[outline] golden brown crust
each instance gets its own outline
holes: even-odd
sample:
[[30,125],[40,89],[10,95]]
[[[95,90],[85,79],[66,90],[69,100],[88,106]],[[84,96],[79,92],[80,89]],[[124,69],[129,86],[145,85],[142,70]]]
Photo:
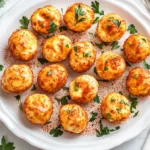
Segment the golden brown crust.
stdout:
[[[81,32],[85,31],[91,27],[94,20],[94,13],[92,9],[87,5],[82,3],[76,3],[72,5],[67,9],[67,10],[64,16],[64,22],[65,22],[67,27],[71,30],[75,31],[76,32]],[[85,20],[81,22],[76,24],[76,20],[75,18],[76,12],[75,14],[75,9],[79,7],[77,6],[80,5],[82,9],[85,13],[85,15],[81,16],[79,16],[79,19],[83,18],[87,18]]]
[[123,50],[125,55],[128,60],[129,61],[133,63],[137,63],[143,61],[145,59],[146,59],[147,56],[150,55],[150,43],[146,37],[142,35],[138,34],[134,35],[130,35],[126,40],[124,43]]
[[63,65],[59,64],[51,64],[53,65],[49,65],[43,68],[38,74],[38,76],[37,81],[40,88],[44,91],[51,93],[58,91],[64,86],[65,86],[66,83],[68,78],[68,74],[66,69]]
[[[97,26],[96,33],[96,34],[100,39],[101,40],[105,42],[112,42],[118,40],[123,36],[126,31],[126,23],[124,19],[119,15],[114,13],[110,13],[105,15],[100,19],[100,20]],[[116,24],[115,25],[111,19],[115,20],[116,22],[116,20],[120,22],[121,22],[120,26],[119,28]]]
[[137,68],[134,68],[131,70],[130,71],[126,81],[126,87],[129,92],[133,95],[138,96],[146,96],[150,95],[150,71],[144,69],[139,67],[135,67]]

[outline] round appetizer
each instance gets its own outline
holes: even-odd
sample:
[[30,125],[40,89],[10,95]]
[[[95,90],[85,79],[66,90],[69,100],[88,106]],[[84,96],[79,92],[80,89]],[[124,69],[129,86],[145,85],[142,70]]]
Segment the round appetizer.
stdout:
[[125,55],[128,60],[129,61],[133,63],[137,63],[143,61],[145,59],[146,59],[147,56],[150,55],[150,43],[146,37],[142,35],[138,34],[134,35],[130,35],[126,40],[124,44],[123,49]]
[[39,72],[37,80],[39,87],[44,91],[51,93],[59,91],[62,87],[64,87],[66,83],[68,78],[68,74],[66,69],[63,65],[57,64],[52,64],[54,65],[49,65],[45,67]]
[[145,96],[150,95],[150,71],[144,69],[139,67],[132,69],[129,73],[128,78],[127,76],[126,87],[131,94],[137,96]]
[[39,124],[43,125],[44,124],[48,121],[49,121],[53,111],[53,105],[51,99],[52,98],[50,98],[44,94],[35,94],[28,96],[23,106],[23,109],[26,116],[29,121],[34,124]]
[[70,39],[67,37],[63,35],[57,35],[55,36],[54,36],[46,40],[43,46],[43,47],[42,51],[44,56],[48,61],[53,62],[59,62],[67,58],[68,55],[72,47],[72,43]]
[[80,133],[84,131],[86,127],[88,121],[88,117],[86,112],[85,112],[83,108],[76,104],[66,104],[68,105],[63,105],[61,108],[59,113],[60,123],[64,129],[64,130],[74,133]]
[[91,101],[95,98],[98,91],[98,86],[99,86],[97,81],[93,76],[87,75],[82,75],[76,78],[70,83],[70,87],[69,90],[70,96],[72,100],[77,102],[80,103],[87,103]]
[[18,65],[13,65],[9,67],[5,70],[3,75],[2,78],[1,83],[2,81],[2,89],[7,92],[11,92],[16,93],[23,92],[31,87],[31,86],[33,82],[33,74],[29,66],[28,65],[20,64],[16,64]]
[[105,42],[112,42],[118,40],[123,36],[126,31],[126,23],[124,19],[119,15],[114,13],[110,13],[108,14],[103,16],[100,20],[97,26],[96,35],[97,33],[97,35],[100,39],[101,40]]
[[119,55],[115,53],[111,52],[106,52],[102,54],[98,57],[98,58],[96,62],[96,68],[98,75],[102,78],[106,80],[114,80],[119,78],[120,77],[121,77],[125,70],[126,66],[126,64],[123,58]]
[[93,64],[94,64],[96,57],[96,51],[93,46],[90,42],[79,42],[74,45],[74,46],[71,50],[69,56],[69,62],[70,66],[73,70],[74,71],[79,73],[84,72],[90,69]]
[[92,9],[88,6],[82,3],[77,3],[73,5],[68,8],[64,16],[64,22],[65,22],[67,27],[71,30],[77,32],[81,32],[85,31],[91,27],[93,23],[94,19],[94,13]]
[[46,34],[55,32],[59,27],[62,21],[61,14],[58,9],[57,9],[54,7],[50,5],[46,6],[45,6],[42,8],[37,9],[32,15],[31,18],[31,24],[33,29],[37,32],[42,34]]
[[124,96],[118,93],[111,93],[107,95],[102,101],[101,106],[101,110],[102,116],[108,120],[109,122],[116,123],[121,123],[127,119],[129,118],[130,114],[130,104],[128,99]]
[[17,59],[23,61],[28,61],[32,59],[33,59],[37,52],[38,48],[38,43],[37,39],[34,34],[30,31],[26,29],[22,29],[20,30],[15,31],[17,32],[13,32],[9,39],[8,44],[11,54]]

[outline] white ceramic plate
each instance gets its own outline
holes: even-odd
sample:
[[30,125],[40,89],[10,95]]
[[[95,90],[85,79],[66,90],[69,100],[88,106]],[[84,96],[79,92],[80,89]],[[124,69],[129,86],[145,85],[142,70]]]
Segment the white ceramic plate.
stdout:
[[[20,112],[18,108],[18,102],[14,98],[15,94],[7,94],[0,90],[1,94],[0,103],[0,118],[13,133],[33,145],[43,149],[50,149],[57,150],[55,149],[67,150],[71,149],[86,150],[92,150],[90,149],[99,150],[110,149],[134,137],[140,133],[147,126],[150,121],[149,117],[150,113],[149,105],[150,107],[150,102],[149,98],[139,98],[138,101],[139,102],[137,111],[138,110],[140,111],[139,115],[135,118],[131,118],[126,122],[121,125],[121,129],[108,135],[99,138],[94,135],[92,136],[83,136],[66,133],[62,136],[58,138],[54,138],[47,133],[43,132],[39,127],[31,124],[27,121],[23,113]],[[75,0],[62,0],[64,1],[58,0],[49,1],[41,0],[23,0],[18,3],[3,16],[0,22],[0,28],[1,32],[0,37],[1,44],[0,45],[0,64],[4,64],[4,50],[7,45],[8,39],[11,33],[20,27],[19,20],[23,15],[30,17],[34,10],[45,5],[50,4],[54,6],[59,9],[63,8],[65,13],[66,8],[70,5],[78,1]],[[128,25],[132,23],[136,26],[138,32],[146,36],[150,39],[150,29],[149,31],[150,23],[150,18],[141,12],[139,8],[129,0],[99,0],[101,7],[105,12],[105,14],[111,12],[115,12],[121,15],[127,21]],[[128,32],[120,41],[120,45],[122,45],[125,39],[128,35]],[[83,0],[79,1],[89,5],[90,5],[91,1]],[[70,75],[77,76],[75,75],[70,71]],[[95,29],[95,27],[92,27],[92,33]],[[4,71],[0,72],[0,77],[3,72]],[[119,53],[123,53],[119,50],[118,51]],[[109,127],[113,127],[109,124],[108,125]]]

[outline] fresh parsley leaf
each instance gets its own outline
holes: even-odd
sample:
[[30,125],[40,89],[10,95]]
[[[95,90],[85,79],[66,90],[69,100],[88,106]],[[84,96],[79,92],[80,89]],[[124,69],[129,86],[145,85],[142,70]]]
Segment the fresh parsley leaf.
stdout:
[[124,101],[125,100],[120,100],[120,103],[125,105],[129,105],[130,104]]
[[103,43],[100,44],[96,43],[94,44],[100,49],[104,48],[103,47]]
[[52,21],[50,21],[50,26],[48,30],[47,28],[47,32],[50,33],[54,33],[57,29],[57,25]]
[[56,126],[58,127],[52,129],[52,130],[48,133],[54,137],[58,137],[62,135],[63,133],[63,131],[61,129],[61,125]]
[[92,115],[90,119],[89,118],[89,122],[93,122],[96,118],[98,114],[97,113],[92,111],[91,114]]
[[122,95],[123,95],[123,94],[120,90],[118,93]]
[[148,41],[144,38],[140,38],[146,43]]
[[69,87],[65,86],[64,85],[63,90],[69,90]]
[[111,50],[112,50],[116,49],[120,47],[118,44],[118,41],[114,41],[112,44],[112,46]]
[[43,58],[38,58],[38,60],[42,65],[49,62],[47,61],[49,60],[47,60]]
[[134,77],[136,80],[138,78],[138,74],[134,74],[133,78]]
[[107,71],[108,69],[108,67],[106,65],[104,68],[104,71]]
[[110,113],[107,113],[106,116],[106,118],[110,119],[111,117]]
[[131,113],[134,113],[133,109],[136,109],[137,103],[138,105],[137,98],[136,97],[132,97],[130,93],[128,97],[131,102],[131,106],[130,109]]
[[150,69],[150,65],[145,61],[147,60],[144,60],[143,63],[145,69]]
[[77,55],[78,47],[79,46],[74,46],[74,51],[76,56]]
[[49,39],[51,37],[55,35],[56,34],[50,34],[52,35],[48,35],[44,38],[46,39]]
[[22,26],[19,27],[23,29],[28,29],[28,27],[30,20],[25,16],[23,16],[22,19],[19,20],[19,21]]
[[134,34],[138,32],[137,31],[134,25],[132,24],[130,24],[127,29],[127,31],[130,31],[130,34]]
[[50,121],[49,121],[44,124],[45,125],[50,124],[52,122]]
[[69,44],[64,45],[68,48],[69,48]]
[[97,16],[94,20],[93,23],[94,24],[96,24],[100,19],[101,18]]
[[70,96],[69,95],[65,95],[67,96],[63,96],[62,98],[55,98],[60,105],[60,102],[62,106],[63,105],[68,104],[68,100],[70,100]]
[[67,30],[67,27],[66,26],[63,26],[59,27],[60,32]]
[[5,0],[0,0],[0,8],[2,8],[5,4]]
[[132,116],[135,117],[138,115],[139,111],[138,111]]
[[72,110],[68,109],[65,111],[69,114],[72,112],[70,111]]
[[48,76],[52,75],[52,71],[48,71],[47,74]]
[[83,57],[89,57],[92,56],[88,53],[83,53]]
[[2,71],[4,67],[2,67],[4,66],[0,64],[0,71]]
[[93,99],[95,103],[100,103],[99,96],[97,94],[96,97]]
[[98,75],[96,67],[94,67],[94,72],[97,76]]
[[100,15],[104,15],[104,11],[102,10],[100,10],[99,6],[99,2],[98,1],[92,2],[91,1],[91,6],[95,14],[96,13]]
[[21,97],[20,95],[16,95],[15,97],[17,101],[18,100],[19,101]]
[[3,136],[1,140],[0,150],[14,150],[15,149],[14,144],[15,143],[9,142],[7,144],[5,137]]
[[34,83],[31,90],[32,91],[38,90],[37,89],[35,85]]
[[79,90],[78,85],[80,83],[76,82],[75,81],[74,90],[77,91]]
[[108,19],[113,22],[118,28],[120,28],[121,22],[121,21],[113,19],[113,18]]
[[130,67],[131,67],[131,63],[130,65],[128,61],[125,61],[126,65]]
[[84,11],[83,12],[81,5],[79,3],[78,8],[75,9],[75,13],[76,13],[75,17],[76,21],[75,25],[85,20],[86,18],[83,17],[79,19],[79,16],[83,16],[87,13]]

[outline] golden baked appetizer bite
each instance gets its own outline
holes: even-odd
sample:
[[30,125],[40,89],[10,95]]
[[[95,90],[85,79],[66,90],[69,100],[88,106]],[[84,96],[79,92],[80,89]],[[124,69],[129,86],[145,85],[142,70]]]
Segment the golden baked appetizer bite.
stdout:
[[66,69],[63,65],[59,64],[51,64],[53,65],[49,65],[43,68],[38,74],[38,76],[37,81],[40,88],[44,91],[51,93],[59,91],[62,87],[64,87],[66,83],[68,78],[68,74]]
[[129,118],[130,114],[130,104],[128,99],[124,96],[118,93],[114,93],[116,92],[108,94],[102,101],[100,109],[101,107],[101,110],[102,116],[108,120],[109,122],[116,123],[121,123],[127,119]]
[[99,86],[97,81],[93,76],[87,75],[82,75],[78,77],[73,80],[70,84],[69,90],[70,96],[72,100],[77,102],[80,103],[87,103],[91,101],[95,98],[98,91],[98,86]]
[[86,112],[85,112],[83,108],[76,104],[66,104],[68,105],[63,105],[61,108],[59,113],[60,123],[64,129],[64,130],[74,133],[80,133],[84,131],[86,127],[88,121],[88,117]]
[[88,6],[82,3],[76,3],[74,4],[68,8],[64,16],[64,22],[65,22],[67,27],[71,30],[77,32],[81,32],[85,31],[91,27],[94,20],[94,13],[92,9]]
[[121,77],[125,70],[126,66],[126,64],[123,58],[119,55],[115,53],[109,51],[104,53],[99,56],[96,62],[96,68],[98,75],[102,78],[106,80],[114,80],[119,78],[120,77]]
[[58,29],[62,21],[61,14],[58,9],[57,9],[54,7],[50,5],[46,5],[48,6],[45,6],[36,10],[32,15],[31,18],[31,24],[33,29],[37,32],[43,34],[53,33],[56,30],[54,29]]
[[39,124],[43,125],[44,124],[48,121],[49,121],[53,111],[53,106],[51,98],[44,94],[34,94],[32,95],[31,95],[27,97],[23,106],[23,109],[26,116],[29,121],[34,124]]
[[131,70],[130,71],[126,81],[126,87],[129,92],[133,95],[138,96],[145,96],[150,95],[150,71],[139,67],[135,67],[137,68],[134,68]]
[[104,15],[100,20],[97,26],[96,34],[100,39],[101,40],[105,42],[112,42],[118,40],[123,36],[126,31],[126,23],[124,19],[119,15],[114,13],[111,13]]
[[32,59],[33,59],[37,52],[38,48],[38,43],[37,39],[34,34],[30,31],[26,29],[19,29],[21,30],[16,30],[18,31],[13,32],[9,39],[8,44],[10,50],[12,55],[17,59],[23,61],[28,61]]
[[47,39],[43,45],[42,51],[44,56],[48,61],[53,62],[59,62],[67,58],[68,55],[72,47],[72,43],[70,39],[67,37],[63,35],[56,35],[52,37],[48,39]]
[[150,56],[150,43],[146,37],[142,35],[138,34],[134,34],[136,35],[130,35],[126,40],[124,44],[123,49],[125,55],[128,60],[129,61],[133,63],[137,63],[143,61],[149,54]]
[[76,43],[72,49],[71,50],[69,56],[69,62],[70,66],[73,70],[74,71],[79,73],[84,72],[90,69],[93,64],[94,64],[96,57],[96,51],[93,46],[90,42],[84,41],[85,42],[80,42]]
[[28,65],[20,64],[15,64],[17,65],[13,65],[9,67],[5,70],[3,75],[2,78],[1,83],[2,81],[2,89],[7,92],[11,92],[16,93],[24,92],[26,90],[30,88],[33,82],[33,74],[30,67]]

